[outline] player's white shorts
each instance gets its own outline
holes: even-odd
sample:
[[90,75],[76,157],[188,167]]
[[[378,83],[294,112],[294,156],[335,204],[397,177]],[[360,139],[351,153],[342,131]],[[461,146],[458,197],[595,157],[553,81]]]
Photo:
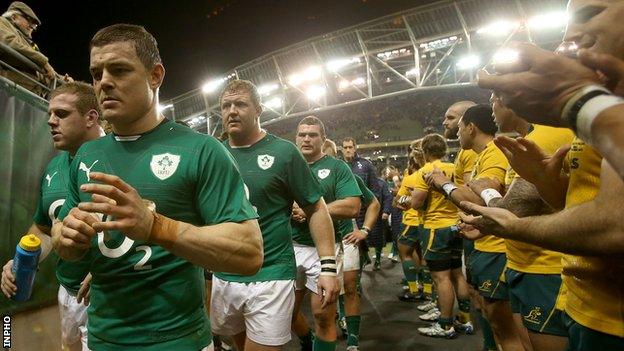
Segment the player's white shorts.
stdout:
[[[298,243],[293,243],[295,254],[297,270],[297,277],[295,285],[296,290],[302,290],[307,287],[313,293],[318,294],[318,280],[321,271],[320,260],[317,252],[316,247],[297,244]],[[337,243],[335,248],[337,271],[338,278],[341,288],[343,285],[342,279],[343,263],[343,252],[341,244]]]
[[82,303],[78,304],[76,296],[71,295],[63,285],[59,286],[58,296],[59,308],[61,323],[61,335],[63,345],[68,346],[81,342],[83,351],[88,351],[87,340],[87,308],[89,308]]
[[222,280],[214,276],[212,282],[211,306],[210,317],[213,334],[231,336],[246,331],[246,336],[251,340],[261,345],[274,346],[280,346],[289,342],[291,338],[291,323],[295,298],[292,280],[286,280],[246,283],[230,282]]
[[356,271],[360,269],[360,259],[359,250],[358,246],[354,244],[350,244],[343,241],[343,272]]

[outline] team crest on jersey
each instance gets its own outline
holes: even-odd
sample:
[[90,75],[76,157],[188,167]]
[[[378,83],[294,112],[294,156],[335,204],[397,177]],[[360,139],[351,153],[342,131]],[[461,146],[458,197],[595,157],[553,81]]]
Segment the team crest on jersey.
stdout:
[[180,155],[175,155],[168,153],[164,153],[166,154],[153,155],[150,164],[151,170],[156,177],[161,180],[164,180],[172,176],[176,171],[178,167],[180,160]]
[[320,169],[318,172],[318,177],[321,179],[325,179],[330,174],[331,170],[327,169]]
[[276,157],[268,155],[259,155],[257,159],[258,166],[262,169],[265,170],[269,169],[273,164]]
[[357,162],[357,165],[358,169],[362,169],[363,165],[359,162]]

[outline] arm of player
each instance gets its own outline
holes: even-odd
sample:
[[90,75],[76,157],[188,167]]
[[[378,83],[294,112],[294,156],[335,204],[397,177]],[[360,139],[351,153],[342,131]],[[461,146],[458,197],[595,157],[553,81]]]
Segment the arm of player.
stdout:
[[348,197],[341,199],[336,200],[328,204],[327,208],[332,219],[349,219],[357,217],[359,213],[361,204],[360,198],[355,196],[351,197]]
[[496,208],[488,208],[465,203],[463,207],[470,208],[470,212],[482,215],[477,217],[460,214],[464,222],[477,226],[482,231],[496,233],[498,236],[526,242],[552,250],[571,254],[592,256],[607,255],[624,255],[624,225],[617,214],[613,209],[620,208],[621,199],[624,195],[624,184],[614,170],[607,162],[603,161],[601,173],[601,184],[600,191],[595,199],[550,215],[519,218],[507,210]]
[[[374,198],[371,203],[367,206],[364,219],[363,226],[371,229],[375,226],[378,219],[381,208],[381,205],[377,198]],[[344,237],[344,241],[349,243],[356,244],[363,240],[368,236],[367,232],[361,230],[357,230],[348,234]]]
[[430,187],[437,189],[444,194],[457,206],[463,201],[484,205],[485,204],[481,197],[473,192],[467,185],[463,185],[459,186],[448,195],[441,187],[445,184],[450,183],[456,186],[449,177],[445,175],[440,169],[435,169],[431,173],[425,176],[425,179]]
[[[515,178],[507,191],[503,197],[491,199],[488,205],[490,207],[495,207],[504,208],[510,211],[519,217],[523,217],[546,214],[553,212],[549,205],[542,199],[536,187],[532,184],[521,178]],[[469,182],[469,186],[474,192],[479,194],[484,190],[490,188],[496,189],[497,182],[488,178],[483,178]]]
[[[249,220],[238,223],[234,222],[227,222],[204,226],[198,226],[175,220],[153,212],[146,206],[136,190],[116,176],[93,171],[90,175],[91,180],[99,183],[90,183],[81,185],[81,191],[93,194],[91,202],[80,203],[77,210],[81,211],[94,218],[90,213],[101,213],[115,219],[103,222],[94,219],[87,227],[95,232],[107,230],[118,230],[131,239],[147,241],[161,246],[176,255],[204,268],[216,271],[247,275],[255,274],[262,266],[263,258],[263,242],[259,226],[256,220]],[[63,222],[63,230],[66,226],[65,222],[72,217],[68,215]],[[88,230],[82,226],[80,230]]]
[[591,127],[592,143],[612,165],[619,175],[621,179],[624,179],[624,158],[621,157],[624,150],[624,126],[622,116],[624,116],[624,104],[620,104],[609,108],[601,112],[593,122]]
[[424,191],[419,189],[416,189],[412,191],[411,202],[411,208],[418,210],[422,209],[428,195],[428,191]]

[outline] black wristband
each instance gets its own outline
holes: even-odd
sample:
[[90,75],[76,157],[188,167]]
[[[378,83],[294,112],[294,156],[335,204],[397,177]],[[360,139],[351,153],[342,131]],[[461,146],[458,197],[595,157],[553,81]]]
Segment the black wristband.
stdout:
[[584,95],[574,102],[567,114],[564,116],[573,131],[577,134],[577,121],[579,112],[581,109],[588,101],[597,96],[604,95],[611,95],[607,92],[602,90],[593,90]]

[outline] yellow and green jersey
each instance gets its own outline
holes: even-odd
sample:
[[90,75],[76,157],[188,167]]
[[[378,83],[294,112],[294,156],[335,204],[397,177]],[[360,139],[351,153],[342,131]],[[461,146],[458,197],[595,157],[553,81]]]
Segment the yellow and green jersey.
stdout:
[[267,134],[259,141],[249,147],[232,147],[227,140],[222,142],[235,159],[249,193],[249,199],[259,215],[258,221],[263,236],[264,258],[262,268],[254,276],[245,276],[223,273],[214,273],[219,279],[243,283],[280,280],[294,280],[296,275],[295,260],[292,242],[292,228],[290,222],[293,200],[302,208],[315,203],[322,197],[321,188],[302,155],[295,145],[288,141],[277,137],[271,134]]
[[[612,257],[590,257],[570,255],[566,254],[563,258],[563,281],[567,290],[565,310],[576,322],[588,328],[619,337],[624,337],[624,279],[622,273],[624,269],[624,260]],[[585,202],[592,201],[598,193],[600,186],[600,177],[602,157],[597,151],[577,138],[573,142],[568,157],[570,168],[570,174],[569,185],[566,198],[566,209]]]
[[[61,152],[49,162],[41,179],[39,199],[36,211],[33,217],[33,222],[41,226],[51,228],[54,220],[58,215],[67,195],[68,191],[69,174],[71,158],[68,152]],[[77,294],[81,283],[89,271],[89,262],[87,256],[79,261],[69,262],[59,258],[56,267],[56,276],[60,284],[73,294]],[[51,255],[56,256],[52,252]]]
[[475,163],[477,158],[477,153],[470,149],[465,150],[461,149],[456,156],[454,164],[455,165],[454,176],[454,183],[458,186],[464,185],[464,174],[471,174],[474,168]]
[[438,168],[449,178],[453,176],[455,167],[452,163],[448,163],[437,160],[435,161],[426,163],[417,173],[416,182],[414,189],[428,192],[425,204],[426,208],[422,211],[423,215],[423,224],[424,228],[431,229],[446,228],[457,224],[459,219],[457,207],[441,193],[434,190],[432,191],[423,177],[435,169],[433,168]]
[[[415,172],[409,175],[405,175],[401,183],[401,186],[397,194],[399,196],[411,196],[410,189],[414,189],[418,181],[418,172]],[[419,211],[415,209],[409,208],[403,212],[403,217],[402,221],[404,225],[413,227],[417,227],[422,224],[422,215]]]
[[[471,180],[485,178],[491,178],[497,180],[503,185],[505,182],[505,176],[509,163],[500,149],[491,140],[486,146],[486,148],[478,154],[471,176]],[[475,241],[475,249],[483,252],[502,253],[506,252],[505,240],[492,235],[488,235]]]
[[[310,170],[320,184],[324,200],[328,204],[338,200],[350,197],[361,197],[362,193],[350,168],[345,162],[328,155],[326,155],[315,162],[309,165]],[[308,222],[300,223],[291,220],[293,228],[293,240],[298,244],[310,246],[315,246],[309,229]],[[341,220],[333,220],[333,225],[335,233],[335,240],[338,244],[347,233],[348,228],[340,225]]]
[[[88,314],[89,335],[87,339],[91,350],[117,350],[121,349],[146,350],[199,350],[211,343],[210,326],[204,310],[205,287],[203,269],[159,246],[152,243],[128,238],[121,231],[111,230],[94,235],[89,251],[90,269],[92,276]],[[91,182],[90,173],[94,171],[117,175],[136,190],[142,198],[154,202],[156,212],[173,219],[199,226],[213,225],[226,222],[243,222],[258,217],[247,197],[243,181],[233,158],[219,141],[212,137],[197,133],[187,127],[166,120],[151,131],[135,136],[117,136],[113,134],[85,143],[78,151],[70,167],[67,198],[59,214],[59,219],[63,219],[78,203],[91,201],[91,194],[80,191],[81,185]]]
[[[538,246],[514,240],[507,239],[505,242],[507,246],[507,266],[510,268],[520,272],[542,274],[560,274],[562,269],[561,262],[562,254],[558,252],[542,248]],[[526,135],[526,139],[532,141],[548,155],[552,155],[561,147],[571,143],[574,138],[573,132],[566,128],[556,128],[537,125],[533,125],[533,129]],[[506,185],[509,186],[515,178],[520,178],[509,166],[506,178]]]

